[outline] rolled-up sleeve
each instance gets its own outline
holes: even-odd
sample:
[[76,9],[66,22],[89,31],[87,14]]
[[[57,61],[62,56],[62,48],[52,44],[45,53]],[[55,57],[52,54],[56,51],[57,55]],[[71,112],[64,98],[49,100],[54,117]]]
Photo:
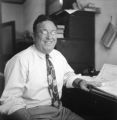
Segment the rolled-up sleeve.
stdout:
[[26,106],[23,100],[23,98],[22,98],[25,87],[26,82],[27,74],[25,63],[26,62],[24,62],[16,56],[14,57],[9,61],[8,62],[6,65],[4,73],[5,79],[5,88],[1,97],[1,100],[3,104],[3,106],[5,106],[7,110],[8,114],[10,114],[14,112],[19,109],[24,108]]
[[73,88],[72,84],[75,79],[79,77],[75,74],[75,72],[74,71],[68,63],[66,59],[64,61],[65,68],[64,69],[64,85],[69,88]]

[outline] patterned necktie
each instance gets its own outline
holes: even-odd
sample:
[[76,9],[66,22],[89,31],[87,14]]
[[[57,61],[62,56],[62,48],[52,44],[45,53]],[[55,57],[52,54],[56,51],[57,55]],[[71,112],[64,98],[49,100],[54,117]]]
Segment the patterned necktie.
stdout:
[[52,63],[49,59],[49,55],[47,53],[46,57],[47,71],[47,75],[48,87],[50,95],[52,99],[52,106],[59,107],[60,106],[59,93],[58,95],[57,83],[55,73],[55,71]]

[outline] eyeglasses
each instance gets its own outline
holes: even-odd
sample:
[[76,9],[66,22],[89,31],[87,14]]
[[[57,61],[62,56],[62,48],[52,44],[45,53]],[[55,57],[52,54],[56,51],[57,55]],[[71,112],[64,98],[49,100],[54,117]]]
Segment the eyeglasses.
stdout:
[[39,33],[40,33],[46,36],[49,34],[53,36],[57,34],[57,31],[56,30],[50,31],[50,32],[44,29],[42,30],[40,29]]

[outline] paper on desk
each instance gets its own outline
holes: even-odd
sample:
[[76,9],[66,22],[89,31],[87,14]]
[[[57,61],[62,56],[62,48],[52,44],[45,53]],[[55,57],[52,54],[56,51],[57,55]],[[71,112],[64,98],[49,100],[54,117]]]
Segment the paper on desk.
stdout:
[[101,87],[97,87],[100,89],[104,91],[114,95],[117,96],[117,65],[108,64],[104,64],[99,74],[94,80],[102,82],[102,86]]
[[75,12],[79,10],[71,9],[65,9],[66,12],[70,14],[74,13]]
[[94,79],[99,81],[106,82],[117,81],[117,65],[105,64],[104,64],[99,74],[99,75]]
[[92,77],[88,76],[83,76],[79,74],[78,77],[87,81],[93,81],[91,82],[96,81],[101,83],[101,85],[102,86],[98,87],[97,88],[113,95],[117,96],[117,65],[108,64],[104,64],[100,72],[97,76]]

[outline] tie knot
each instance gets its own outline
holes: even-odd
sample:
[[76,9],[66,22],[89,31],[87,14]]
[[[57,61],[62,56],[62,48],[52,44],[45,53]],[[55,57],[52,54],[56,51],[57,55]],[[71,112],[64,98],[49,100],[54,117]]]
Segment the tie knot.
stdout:
[[49,54],[46,54],[46,59],[49,59]]

